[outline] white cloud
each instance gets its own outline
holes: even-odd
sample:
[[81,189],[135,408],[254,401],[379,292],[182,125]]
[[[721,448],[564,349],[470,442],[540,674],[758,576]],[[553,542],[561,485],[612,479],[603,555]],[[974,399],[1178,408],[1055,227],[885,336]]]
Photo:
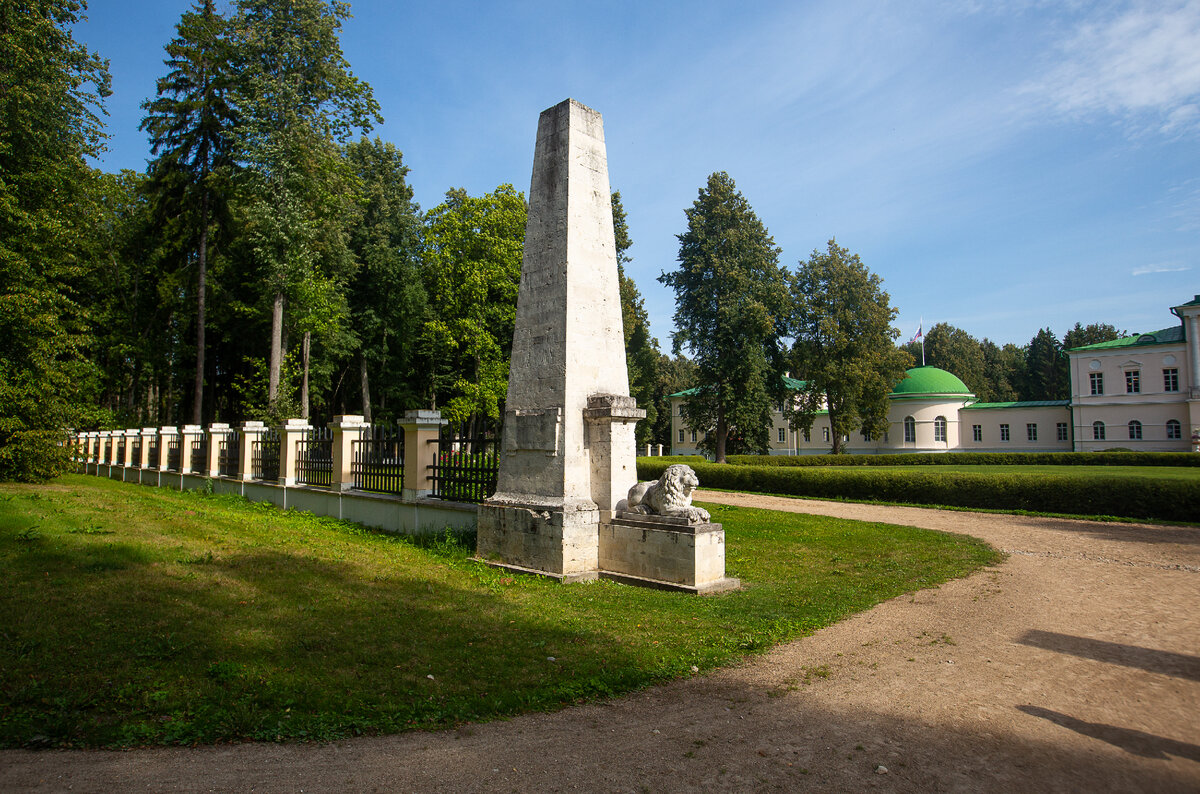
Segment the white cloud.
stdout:
[[1025,84],[1024,91],[1041,97],[1056,111],[1072,115],[1110,114],[1125,117],[1172,135],[1200,129],[1200,0],[1179,3],[1139,3],[1099,20],[1092,19],[1080,25],[1058,48],[1059,61],[1041,79]]
[[1184,272],[1190,270],[1190,267],[1166,263],[1155,263],[1138,267],[1133,269],[1131,275],[1138,276],[1150,274],[1165,273]]

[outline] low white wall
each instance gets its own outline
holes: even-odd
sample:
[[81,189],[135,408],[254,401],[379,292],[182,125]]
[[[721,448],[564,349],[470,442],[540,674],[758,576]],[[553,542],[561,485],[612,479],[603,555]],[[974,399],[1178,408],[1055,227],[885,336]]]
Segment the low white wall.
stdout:
[[[211,479],[213,493],[241,495],[252,501],[269,502],[285,509],[294,509],[351,521],[370,527],[405,535],[439,533],[447,529],[458,531],[472,531],[476,529],[477,505],[427,498],[405,500],[398,496],[351,491],[335,492],[328,489],[299,486],[288,487],[260,481],[243,481],[226,477],[215,477]],[[86,473],[108,478],[179,490],[203,490],[208,479],[200,475],[91,463],[80,465]]]

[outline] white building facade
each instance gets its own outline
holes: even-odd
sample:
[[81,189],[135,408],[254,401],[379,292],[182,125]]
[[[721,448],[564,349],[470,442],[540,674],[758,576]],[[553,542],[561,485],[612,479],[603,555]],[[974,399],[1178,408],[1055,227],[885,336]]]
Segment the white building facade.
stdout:
[[[908,452],[1047,452],[1128,449],[1138,451],[1200,451],[1200,294],[1191,301],[1171,308],[1181,324],[1154,332],[1069,350],[1071,400],[997,403],[981,403],[957,376],[935,367],[912,368],[889,396],[888,430],[881,439],[870,440],[857,433],[843,439],[845,451],[852,454],[884,454]],[[777,455],[822,454],[831,448],[828,414],[818,413],[809,432],[791,430],[783,411],[777,407],[772,413],[769,454]],[[672,455],[698,455],[705,431],[689,427],[682,415],[682,407],[693,390],[670,395],[672,415]],[[788,378],[788,387],[801,391],[805,383]]]

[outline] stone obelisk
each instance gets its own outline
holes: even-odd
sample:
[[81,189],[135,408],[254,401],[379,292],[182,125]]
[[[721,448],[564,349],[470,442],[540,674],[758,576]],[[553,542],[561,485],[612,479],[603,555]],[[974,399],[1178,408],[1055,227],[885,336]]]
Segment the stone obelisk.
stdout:
[[645,414],[629,395],[603,123],[600,114],[570,99],[544,111],[539,118],[511,361],[497,491],[479,510],[477,553],[490,562],[571,580],[597,576],[599,526],[636,481],[634,426]]

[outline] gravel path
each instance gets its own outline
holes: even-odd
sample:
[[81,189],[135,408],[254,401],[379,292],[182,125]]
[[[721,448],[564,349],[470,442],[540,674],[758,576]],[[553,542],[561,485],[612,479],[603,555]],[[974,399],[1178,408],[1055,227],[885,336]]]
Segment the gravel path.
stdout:
[[444,732],[352,740],[322,745],[244,745],[109,752],[93,751],[0,751],[0,791],[683,791],[1068,791],[1200,791],[1200,530],[834,503],[704,491],[696,499],[910,525],[979,536],[1011,555],[1005,562],[962,580],[900,598],[735,667],[606,702]]

